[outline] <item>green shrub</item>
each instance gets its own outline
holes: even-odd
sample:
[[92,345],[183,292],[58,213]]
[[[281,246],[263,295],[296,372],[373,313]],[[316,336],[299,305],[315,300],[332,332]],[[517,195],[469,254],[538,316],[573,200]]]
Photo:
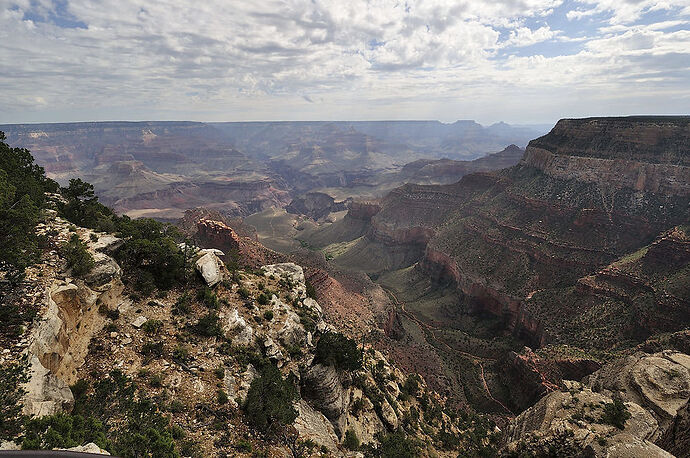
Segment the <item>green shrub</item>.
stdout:
[[615,397],[612,403],[605,403],[603,407],[603,411],[601,419],[602,422],[624,430],[626,421],[631,417],[631,415],[623,401],[619,397]]
[[299,396],[293,383],[284,379],[278,369],[272,364],[268,363],[261,367],[260,376],[255,378],[251,383],[244,406],[245,415],[250,425],[261,432],[269,434],[276,434],[286,425],[291,424],[298,415],[292,405],[294,399]]
[[266,310],[263,315],[264,319],[268,321],[269,321],[273,320],[274,316],[274,314],[272,310]]
[[421,380],[418,374],[409,374],[406,379],[402,387],[401,392],[408,396],[416,397],[419,393],[419,388]]
[[214,312],[209,312],[209,313],[201,317],[198,322],[193,328],[194,333],[201,336],[210,337],[219,336],[222,334],[222,330],[220,326],[219,321],[218,315]]
[[83,445],[90,442],[95,443],[102,448],[108,448],[110,444],[105,435],[105,428],[101,422],[91,417],[85,418],[80,415],[73,415],[61,413],[51,416],[47,416],[30,420],[25,424],[25,436],[22,443],[22,449],[26,450],[68,448]]
[[146,342],[142,347],[141,352],[144,357],[144,361],[147,363],[154,359],[159,358],[163,355],[163,342],[159,341],[153,342]]
[[71,384],[70,389],[76,402],[85,398],[85,397],[90,385],[89,385],[88,381],[84,380],[85,379],[80,379],[72,385]]
[[149,379],[149,383],[151,387],[157,388],[161,388],[163,385],[163,377],[159,374],[155,374]]
[[249,441],[241,439],[236,442],[235,441],[234,447],[238,452],[247,453],[253,452],[252,451],[252,445]]
[[199,301],[207,307],[213,309],[217,309],[219,305],[218,299],[215,293],[209,288],[205,287],[197,292],[197,300]]
[[258,295],[256,299],[259,304],[262,305],[266,305],[268,304],[270,300],[268,296],[264,293],[262,293]]
[[0,439],[10,439],[16,436],[20,432],[23,419],[21,415],[22,409],[22,399],[25,393],[22,384],[28,381],[27,365],[25,360],[21,360],[21,362],[13,364],[0,364]]
[[62,246],[61,251],[62,256],[66,259],[68,268],[70,268],[73,274],[78,277],[81,277],[90,272],[93,268],[95,264],[92,255],[87,251],[86,246],[81,240],[77,234],[73,234],[68,242]]
[[186,291],[178,298],[173,306],[172,312],[177,315],[187,314],[191,312],[191,299],[188,293]]
[[217,402],[222,405],[226,404],[230,401],[229,400],[227,393],[223,390],[221,389],[217,391]]
[[238,288],[237,292],[239,296],[243,299],[248,299],[251,295],[250,291],[245,287],[243,286],[239,288]]
[[318,339],[315,354],[315,361],[322,364],[335,366],[337,369],[353,371],[360,369],[362,366],[362,352],[357,346],[356,342],[340,333],[334,332],[327,332]]
[[404,432],[400,431],[397,431],[392,433],[384,434],[379,433],[376,437],[379,443],[377,449],[377,456],[381,458],[415,458],[419,456],[419,449],[417,443],[411,439],[405,436]]
[[351,403],[350,408],[351,413],[355,415],[356,416],[363,410],[364,406],[364,402],[362,398],[358,397]]
[[173,351],[173,359],[179,362],[184,363],[189,359],[189,350],[185,347],[181,345],[178,345]]
[[214,369],[214,373],[217,379],[223,379],[225,375],[225,367],[222,365],[221,365]]
[[306,293],[307,297],[311,298],[315,300],[317,299],[316,291],[312,284],[307,280],[305,278]]
[[353,451],[358,450],[360,445],[360,441],[356,434],[356,432],[352,429],[347,429],[343,442],[343,446],[347,449]]
[[174,400],[170,402],[168,409],[171,413],[179,413],[184,412],[185,408],[184,404],[180,401],[178,400]]
[[153,319],[149,319],[142,325],[142,329],[146,334],[150,335],[154,335],[159,333],[163,325],[162,321]]

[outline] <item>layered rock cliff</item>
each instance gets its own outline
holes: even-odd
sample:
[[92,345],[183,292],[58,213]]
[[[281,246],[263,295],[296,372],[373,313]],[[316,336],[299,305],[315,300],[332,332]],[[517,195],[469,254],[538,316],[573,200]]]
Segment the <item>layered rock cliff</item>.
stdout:
[[[685,164],[690,136],[687,119],[608,118],[560,121],[551,133],[530,143],[520,164],[500,172],[468,175],[455,184],[443,186],[402,186],[381,201],[381,209],[372,219],[369,238],[391,245],[424,245],[426,252],[419,265],[435,276],[453,280],[462,293],[475,299],[475,308],[506,318],[509,328],[536,345],[558,339],[559,329],[553,328],[547,315],[562,313],[555,297],[576,286],[582,290],[590,283],[586,278],[613,262],[635,252],[661,236],[655,245],[669,246],[680,260],[677,268],[682,272],[687,263],[683,254],[685,249],[671,243],[670,238],[660,235],[676,225],[687,223],[690,218],[690,170]],[[659,329],[648,320],[647,334]],[[675,330],[669,321],[665,329]],[[670,304],[675,311],[681,306]]]

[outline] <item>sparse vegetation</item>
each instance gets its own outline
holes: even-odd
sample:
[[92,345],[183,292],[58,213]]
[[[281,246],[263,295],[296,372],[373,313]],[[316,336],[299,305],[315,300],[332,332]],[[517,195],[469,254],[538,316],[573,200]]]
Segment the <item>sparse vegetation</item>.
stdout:
[[219,306],[219,301],[217,296],[214,291],[207,287],[205,287],[197,292],[197,300],[207,307],[211,309],[217,309]]
[[153,319],[149,319],[142,325],[142,329],[146,334],[151,335],[155,335],[159,333],[163,325],[162,321]]
[[217,391],[217,402],[222,405],[226,404],[230,401],[229,400],[227,393],[223,390],[221,389]]

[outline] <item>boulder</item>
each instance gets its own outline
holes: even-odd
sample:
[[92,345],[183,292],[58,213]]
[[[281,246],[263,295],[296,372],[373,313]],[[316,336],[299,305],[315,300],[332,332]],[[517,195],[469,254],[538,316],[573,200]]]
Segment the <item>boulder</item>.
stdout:
[[398,427],[398,418],[396,412],[387,400],[384,400],[381,407],[382,419],[388,428],[395,431]]
[[218,249],[212,248],[208,249],[202,249],[197,252],[197,254],[202,255],[202,256],[208,253],[211,253],[217,256],[225,256],[224,252]]
[[105,450],[100,448],[99,446],[94,443],[87,443],[87,444],[70,448],[64,449],[56,449],[59,450],[63,450],[81,453],[94,454],[106,455],[110,456],[110,453]]
[[113,258],[102,253],[97,252],[93,256],[95,264],[92,270],[86,275],[85,280],[92,288],[104,285],[121,276],[121,268]]
[[207,285],[210,287],[214,286],[222,280],[221,261],[213,252],[207,252],[200,257],[196,262],[196,269],[202,276]]
[[318,446],[328,448],[332,453],[338,450],[338,438],[332,425],[324,415],[310,406],[307,402],[302,399],[295,404],[298,416],[293,424],[301,436],[313,440]]
[[526,451],[522,447],[533,453],[545,446],[557,444],[562,447],[561,454],[565,450],[590,450],[593,456],[613,456],[614,450],[620,457],[626,448],[655,450],[659,452],[648,456],[664,456],[663,451],[650,442],[658,436],[659,426],[654,416],[636,403],[625,403],[631,417],[626,422],[623,430],[600,421],[603,411],[603,404],[614,402],[611,398],[602,394],[593,392],[589,388],[581,387],[581,391],[573,389],[568,392],[553,392],[547,395],[512,421],[506,432],[505,440],[507,449]]
[[146,317],[141,315],[140,315],[131,322],[132,326],[138,329],[142,327],[146,321],[148,321]]
[[337,421],[344,412],[347,405],[347,399],[345,390],[342,385],[337,370],[332,366],[327,366],[320,364],[316,364],[303,369],[301,376],[302,390],[303,397],[311,401],[312,405],[326,416],[330,421]]
[[269,359],[273,359],[277,361],[283,360],[284,356],[281,351],[279,346],[269,337],[264,341],[265,354]]
[[227,338],[232,340],[233,345],[249,345],[253,342],[254,330],[239,313],[237,309],[233,309],[229,314],[225,324],[224,329]]
[[282,341],[285,345],[298,346],[304,346],[307,342],[307,333],[302,324],[299,317],[292,309],[288,308],[285,316],[285,320],[279,332],[279,335]]

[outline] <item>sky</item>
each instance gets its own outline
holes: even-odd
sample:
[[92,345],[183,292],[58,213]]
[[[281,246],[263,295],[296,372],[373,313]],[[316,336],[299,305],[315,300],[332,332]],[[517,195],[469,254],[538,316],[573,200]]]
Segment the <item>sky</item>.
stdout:
[[363,0],[15,0],[0,0],[0,123],[106,120],[189,120],[208,121],[431,119],[447,122],[470,118],[485,124],[503,121],[515,124],[549,123],[564,117],[642,114],[690,114],[690,0]]

